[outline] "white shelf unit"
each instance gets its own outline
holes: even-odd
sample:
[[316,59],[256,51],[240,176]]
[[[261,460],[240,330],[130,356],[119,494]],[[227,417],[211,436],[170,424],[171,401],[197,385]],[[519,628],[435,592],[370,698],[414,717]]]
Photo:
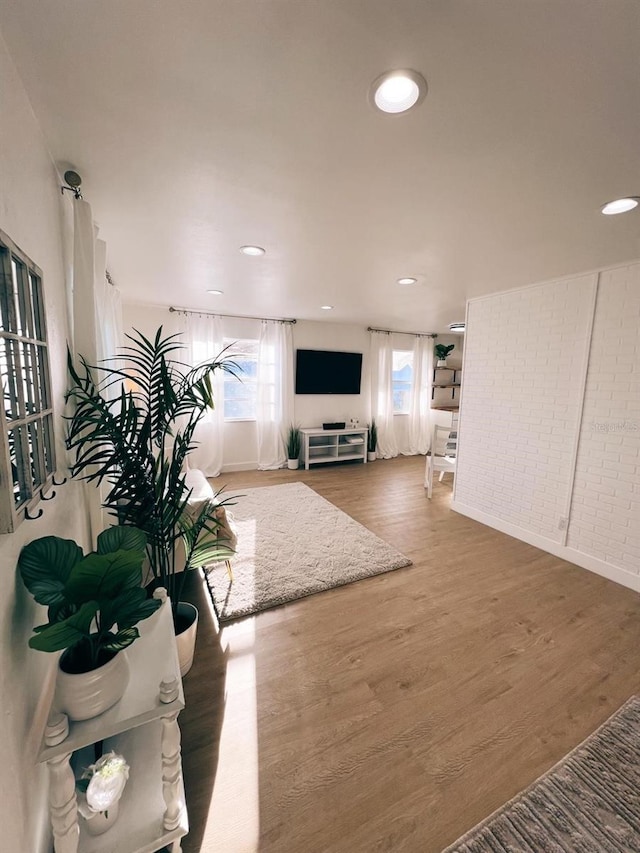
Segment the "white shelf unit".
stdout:
[[303,438],[303,457],[305,469],[309,470],[310,466],[316,464],[358,460],[367,463],[368,428],[356,428],[332,430],[326,430],[319,428],[306,428],[301,430]]
[[[127,649],[130,677],[126,692],[117,704],[93,719],[77,722],[71,721],[57,709],[54,699],[38,760],[48,764],[50,781],[49,801],[55,853],[153,853],[171,844],[171,853],[181,853],[180,839],[189,832],[183,785],[178,715],[185,706],[170,604],[163,589],[154,594],[164,602],[155,614],[139,624],[140,637]],[[130,774],[120,802],[118,819],[103,835],[92,836],[87,833],[77,810],[74,765],[80,763],[73,757],[101,740],[104,752],[113,749],[122,754],[130,767]]]

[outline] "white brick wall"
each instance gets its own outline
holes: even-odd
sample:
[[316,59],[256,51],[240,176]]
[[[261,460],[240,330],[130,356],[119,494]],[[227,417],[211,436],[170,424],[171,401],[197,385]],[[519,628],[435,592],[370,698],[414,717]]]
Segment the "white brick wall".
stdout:
[[559,518],[567,515],[576,431],[578,423],[596,276],[591,275],[503,293],[471,301],[468,306],[463,395],[455,502],[559,543],[565,536],[559,528]]
[[[468,305],[463,391],[454,508],[584,566],[640,590],[640,263],[590,275],[471,300]],[[563,516],[569,519],[566,534],[558,525]]]
[[593,331],[567,544],[571,548],[629,572],[640,575],[640,263],[601,273]]

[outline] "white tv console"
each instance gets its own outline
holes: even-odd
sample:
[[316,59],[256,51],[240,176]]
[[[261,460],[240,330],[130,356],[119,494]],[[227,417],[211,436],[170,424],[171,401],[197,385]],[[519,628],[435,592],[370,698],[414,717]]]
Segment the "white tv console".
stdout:
[[303,457],[305,470],[309,470],[310,465],[322,463],[356,460],[367,462],[368,428],[358,428],[327,430],[320,428],[311,428],[301,429],[303,440]]

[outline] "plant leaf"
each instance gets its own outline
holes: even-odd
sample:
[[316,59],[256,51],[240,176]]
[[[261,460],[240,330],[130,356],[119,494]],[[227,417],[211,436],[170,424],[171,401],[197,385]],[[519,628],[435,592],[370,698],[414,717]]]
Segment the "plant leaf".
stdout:
[[75,645],[89,636],[91,624],[98,610],[99,606],[97,601],[88,601],[83,604],[76,613],[64,620],[56,623],[37,627],[35,635],[30,638],[29,646],[40,651],[51,652],[59,651]]
[[114,599],[103,602],[100,613],[100,618],[103,630],[112,628],[115,623],[119,629],[132,627],[150,616],[160,607],[161,603],[158,599],[148,598],[145,590],[140,587],[124,591]]
[[122,650],[130,645],[139,637],[139,633],[137,629],[133,627],[129,627],[118,630],[116,634],[110,633],[101,644],[101,648],[107,651],[112,651],[117,652]]
[[97,538],[97,552],[100,554],[106,554],[121,550],[138,550],[144,552],[147,542],[147,536],[140,530],[131,526],[117,525],[109,528],[101,532]]
[[55,608],[65,604],[64,587],[74,566],[83,558],[83,551],[75,542],[54,536],[47,536],[33,541],[22,548],[18,561],[18,569],[25,585],[38,603]]
[[74,567],[65,586],[65,595],[71,601],[77,603],[92,599],[99,601],[115,598],[124,589],[139,587],[142,579],[141,567],[145,552],[117,551],[112,554],[90,554]]

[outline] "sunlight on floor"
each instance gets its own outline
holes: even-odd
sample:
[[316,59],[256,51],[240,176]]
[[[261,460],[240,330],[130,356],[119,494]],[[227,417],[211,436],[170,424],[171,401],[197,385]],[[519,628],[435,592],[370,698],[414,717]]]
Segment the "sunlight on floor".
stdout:
[[224,720],[222,726],[217,774],[203,837],[202,851],[220,850],[219,838],[225,839],[225,849],[234,853],[254,853],[258,850],[260,825],[259,799],[256,677],[254,649],[255,633],[255,620],[251,617],[221,629],[220,640],[223,649],[228,650]]

